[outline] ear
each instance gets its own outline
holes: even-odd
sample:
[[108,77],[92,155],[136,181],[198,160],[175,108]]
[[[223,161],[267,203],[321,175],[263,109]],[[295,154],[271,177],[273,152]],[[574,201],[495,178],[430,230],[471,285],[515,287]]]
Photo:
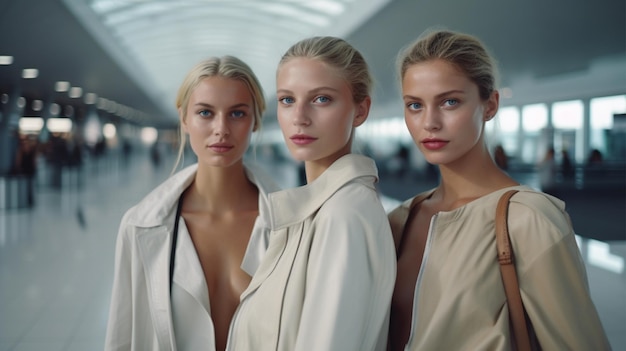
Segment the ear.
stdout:
[[371,105],[371,99],[368,95],[364,100],[356,105],[356,112],[355,117],[353,121],[353,127],[357,127],[364,123],[367,118],[368,117]]
[[487,101],[485,103],[484,116],[484,120],[487,121],[491,120],[497,113],[498,112],[499,104],[499,92],[495,89],[491,94]]
[[[253,120],[252,124],[253,124],[252,132],[256,132],[259,128],[260,123],[260,118],[258,118],[255,116],[253,116]],[[258,121],[259,123],[257,123]]]
[[185,118],[184,113],[182,108],[178,108],[178,111],[181,128],[185,133],[188,133],[188,129]]

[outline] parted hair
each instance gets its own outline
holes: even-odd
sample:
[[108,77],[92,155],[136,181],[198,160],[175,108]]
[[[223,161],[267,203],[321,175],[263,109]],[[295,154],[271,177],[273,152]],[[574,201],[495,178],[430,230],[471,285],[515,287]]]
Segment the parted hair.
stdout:
[[[253,100],[254,122],[254,131],[258,130],[261,126],[262,117],[266,107],[264,92],[258,79],[250,67],[243,61],[233,56],[227,56],[211,57],[202,61],[197,64],[188,72],[179,88],[176,99],[176,108],[181,111],[181,118],[186,119],[187,108],[192,92],[204,78],[215,77],[220,77],[242,81],[248,88]],[[186,143],[186,135],[182,128],[180,128],[180,145],[177,160],[174,169],[178,166],[182,157]]]
[[497,69],[495,59],[491,56],[486,47],[479,39],[471,35],[447,30],[430,30],[425,32],[414,42],[399,53],[397,60],[397,67],[400,79],[404,78],[407,70],[411,65],[434,60],[444,60],[454,65],[463,72],[478,86],[481,99],[486,101],[497,86]]
[[349,84],[353,97],[354,103],[359,103],[369,96],[371,92],[373,81],[367,64],[361,53],[346,41],[340,38],[328,36],[318,36],[301,40],[289,48],[280,60],[278,68],[291,59],[302,57],[321,61],[328,65],[338,69]]

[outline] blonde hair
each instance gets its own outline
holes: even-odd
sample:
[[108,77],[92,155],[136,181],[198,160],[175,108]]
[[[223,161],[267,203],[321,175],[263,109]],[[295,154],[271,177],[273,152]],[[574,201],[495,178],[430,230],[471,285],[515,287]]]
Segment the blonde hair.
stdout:
[[359,103],[365,100],[366,97],[370,96],[373,81],[367,64],[360,52],[343,39],[327,36],[321,37],[313,37],[302,40],[290,47],[282,57],[279,63],[278,68],[291,59],[301,57],[312,59],[319,60],[327,64],[340,70],[343,76],[350,86],[354,102]]
[[478,86],[481,99],[486,101],[496,89],[497,71],[495,59],[491,56],[483,43],[477,37],[462,33],[444,30],[426,31],[413,43],[401,51],[398,57],[397,64],[400,80],[404,78],[407,70],[411,65],[437,59],[449,62],[466,74],[468,78]]
[[[204,78],[213,77],[222,77],[242,81],[248,88],[253,100],[254,124],[254,131],[258,130],[261,126],[261,122],[266,106],[264,94],[262,87],[258,79],[250,67],[241,60],[235,57],[229,55],[220,57],[212,57],[202,61],[195,65],[187,74],[179,88],[176,100],[176,108],[181,111],[181,117],[184,121],[187,112],[186,109],[193,91]],[[174,166],[173,173],[180,163],[183,155],[186,144],[186,135],[182,128],[180,128],[180,144],[177,159]]]

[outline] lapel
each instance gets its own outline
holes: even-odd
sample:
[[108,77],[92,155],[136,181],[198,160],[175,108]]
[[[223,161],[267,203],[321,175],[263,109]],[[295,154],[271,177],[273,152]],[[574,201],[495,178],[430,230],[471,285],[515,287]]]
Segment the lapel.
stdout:
[[210,307],[208,291],[204,274],[192,241],[183,219],[181,217],[179,225],[179,232],[175,258],[174,277],[173,283],[178,285],[197,301],[207,312],[210,316]]
[[287,228],[283,228],[273,232],[268,249],[259,267],[253,276],[249,285],[240,297],[240,301],[242,301],[259,287],[275,269],[278,262],[283,255],[283,253],[287,247],[289,236],[289,232]]
[[273,192],[268,195],[268,202],[269,218],[271,230],[268,248],[259,267],[254,274],[248,288],[241,294],[240,301],[242,301],[259,287],[277,267],[278,262],[283,256],[292,257],[291,250],[298,250],[297,242],[289,242],[300,238],[294,233],[302,233],[305,221],[317,211],[336,191],[349,182],[363,182],[364,185],[373,187],[373,183],[377,178],[377,170],[373,160],[362,155],[348,154],[337,160],[313,182],[304,186]]
[[171,236],[168,226],[162,225],[157,227],[148,229],[140,230],[137,234],[137,241],[138,251],[145,270],[146,286],[148,294],[149,303],[156,336],[159,344],[159,349],[170,349],[173,345],[173,339],[172,335],[173,327],[171,315],[171,309],[169,289],[169,258],[171,243]]

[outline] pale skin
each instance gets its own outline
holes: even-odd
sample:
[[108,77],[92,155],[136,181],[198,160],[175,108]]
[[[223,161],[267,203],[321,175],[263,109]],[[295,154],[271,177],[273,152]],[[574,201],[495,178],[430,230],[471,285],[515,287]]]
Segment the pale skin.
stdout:
[[188,229],[202,267],[209,293],[210,311],[215,329],[216,350],[225,350],[229,326],[233,315],[239,303],[239,297],[252,278],[240,268],[255,220],[258,214],[258,189],[246,178],[242,158],[249,143],[249,138],[254,126],[253,101],[250,93],[243,82],[221,77],[204,78],[193,92],[186,110],[179,110],[183,129],[189,136],[191,146],[198,157],[198,169],[194,181],[185,191],[182,208],[182,216]]
[[[368,115],[371,102],[369,97],[358,103],[354,103],[351,88],[339,70],[319,60],[304,58],[294,58],[280,65],[277,75],[278,120],[290,152],[295,159],[305,163],[305,170],[308,184],[316,179],[339,158],[351,152],[352,137],[354,129],[365,121]],[[305,135],[311,138],[312,142],[305,144],[298,144],[291,139],[296,135]]]
[[494,91],[486,100],[480,99],[478,86],[452,64],[442,60],[433,60],[411,65],[402,78],[402,87],[405,110],[405,121],[415,143],[428,161],[438,165],[441,175],[441,182],[432,195],[419,204],[415,211],[416,215],[407,223],[398,254],[397,277],[393,297],[389,339],[391,350],[403,350],[408,341],[411,329],[413,303],[415,287],[423,256],[431,218],[438,212],[453,210],[494,191],[518,184],[495,164],[484,141],[484,126],[497,112],[499,101],[498,91]]

